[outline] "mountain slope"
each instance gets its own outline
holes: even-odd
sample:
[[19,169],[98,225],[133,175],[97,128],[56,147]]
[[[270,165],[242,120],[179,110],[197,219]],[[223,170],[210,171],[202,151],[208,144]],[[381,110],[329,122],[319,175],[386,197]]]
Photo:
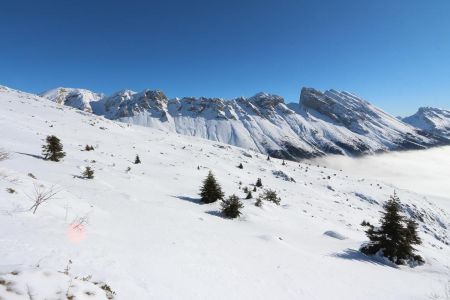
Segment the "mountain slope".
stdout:
[[[306,163],[289,162],[284,167],[279,159],[266,160],[264,155],[215,142],[112,121],[68,107],[61,106],[40,97],[0,87],[0,124],[1,146],[11,157],[0,162],[0,226],[2,230],[0,249],[0,273],[24,273],[25,281],[20,286],[34,288],[35,284],[26,285],[27,274],[45,274],[46,282],[54,280],[54,291],[61,293],[61,276],[51,276],[53,272],[67,270],[69,276],[105,282],[115,291],[117,299],[415,299],[428,299],[432,296],[445,298],[445,284],[449,278],[450,254],[448,231],[450,224],[450,215],[439,207],[437,199],[399,189],[389,184]],[[383,203],[394,190],[398,192],[408,216],[415,216],[424,244],[417,248],[427,263],[414,269],[404,266],[396,268],[360,254],[357,250],[366,238],[360,223],[364,219],[376,225]],[[208,170],[212,170],[226,193],[245,197],[241,187],[251,186],[260,177],[265,188],[276,189],[282,200],[280,207],[266,202],[262,208],[255,207],[253,199],[244,200],[243,216],[235,220],[223,219],[220,214],[220,204],[200,205],[198,201],[199,187]],[[48,134],[55,134],[61,139],[67,156],[59,163],[41,160],[40,155],[42,142]],[[29,211],[34,184],[44,189],[54,186],[59,192],[56,198],[42,205],[34,215]],[[7,290],[0,279],[0,296],[6,299],[29,299],[26,294],[12,296],[14,288]],[[95,170],[95,179],[89,180],[78,177],[88,164]],[[137,153],[143,163],[136,166],[132,163]],[[95,151],[83,151],[86,144],[95,146]],[[46,298],[36,295],[40,290],[30,290],[36,299]],[[244,165],[243,170],[235,167],[240,163]],[[15,193],[8,193],[7,188],[15,189]],[[8,280],[13,276],[0,276]]]
[[92,103],[94,113],[115,120],[213,140],[269,154],[274,157],[296,159],[318,156],[329,153],[355,155],[393,150],[420,149],[441,143],[441,140],[431,135],[426,136],[419,130],[391,116],[362,99],[349,93],[330,90],[323,93],[310,88],[303,88],[301,94],[299,104],[285,104],[283,97],[262,93],[249,98],[239,98],[228,101],[218,98],[194,98],[168,99],[163,92],[148,90],[138,93],[126,90]]
[[414,115],[404,118],[403,117],[403,121],[413,126],[421,129],[427,132],[433,133],[439,135],[450,138],[450,110],[446,110],[442,109],[427,107],[421,107]]

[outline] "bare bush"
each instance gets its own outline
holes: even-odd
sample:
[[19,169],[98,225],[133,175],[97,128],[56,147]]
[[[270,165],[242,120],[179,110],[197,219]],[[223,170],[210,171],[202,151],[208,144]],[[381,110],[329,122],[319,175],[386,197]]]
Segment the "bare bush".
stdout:
[[9,153],[2,149],[0,149],[0,161],[6,160],[9,159],[10,155],[9,157]]
[[29,210],[34,212],[33,213],[34,215],[40,205],[46,202],[55,198],[55,195],[60,191],[56,189],[53,186],[48,189],[35,183],[34,186],[34,190],[32,195],[27,195],[29,199],[31,199],[34,203],[30,208]]

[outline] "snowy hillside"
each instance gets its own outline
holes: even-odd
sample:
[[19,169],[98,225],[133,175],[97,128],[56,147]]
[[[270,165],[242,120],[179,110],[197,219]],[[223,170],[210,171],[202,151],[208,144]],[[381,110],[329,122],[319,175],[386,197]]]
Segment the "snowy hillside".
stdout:
[[[169,100],[162,91],[145,90],[139,93],[126,90],[118,92],[111,96],[90,103],[95,114],[102,115],[109,119],[145,126],[221,142],[264,153],[280,158],[297,159],[317,156],[329,153],[353,155],[388,151],[392,150],[419,149],[443,143],[440,139],[433,136],[426,136],[415,128],[391,116],[362,99],[349,93],[330,90],[324,93],[308,88],[303,88],[299,104],[285,104],[283,97],[261,93],[249,98],[239,98],[228,101],[218,98],[197,98],[187,97]],[[81,105],[71,105],[69,101],[59,101],[76,108]],[[84,91],[78,98],[87,99]],[[52,100],[56,98],[42,94]]]
[[[444,299],[448,293],[450,270],[449,226],[450,216],[440,205],[443,200],[396,188],[388,183],[352,176],[342,171],[305,163],[287,162],[286,166],[278,159],[266,160],[265,155],[220,143],[151,128],[128,125],[55,103],[34,95],[0,87],[0,148],[10,156],[0,162],[0,299],[51,299],[73,294],[79,299],[260,299]],[[382,205],[395,190],[402,200],[404,212],[418,221],[423,244],[417,248],[427,263],[419,267],[395,266],[363,255],[357,250],[367,239],[360,224],[363,219],[377,225]],[[229,120],[244,120],[244,111],[265,116],[235,123],[285,130],[272,124],[284,124],[307,116],[325,128],[335,120],[324,121],[309,110],[298,116],[276,97],[260,95],[253,99],[237,100],[219,110],[206,106],[202,112],[220,124],[219,111]],[[200,205],[198,191],[209,170],[213,171],[227,196],[233,194],[244,197],[243,187],[253,188],[257,178],[262,178],[263,188],[275,189],[281,198],[281,205],[268,203],[256,208],[254,199],[244,200],[243,216],[233,220],[222,218],[219,203]],[[186,106],[188,99],[151,106],[173,123],[190,121],[187,117],[175,117],[175,111],[197,114],[198,105]],[[61,138],[67,156],[60,162],[45,161],[41,156],[41,147],[47,134]],[[35,187],[44,191],[57,191],[56,196],[41,206],[34,215],[30,210]],[[94,179],[79,178],[86,165],[95,171]],[[128,105],[127,98],[136,99],[131,92],[122,99]],[[132,164],[137,153],[143,163]],[[94,146],[95,151],[84,151],[86,144]],[[223,102],[217,99],[213,107],[222,107]],[[157,103],[159,94],[147,96]],[[340,133],[347,134],[349,129],[339,126]],[[398,122],[408,133],[414,130]],[[107,111],[118,113],[116,106]],[[259,187],[253,198],[263,191]],[[349,126],[360,124],[355,120]],[[372,130],[364,127],[354,130]],[[309,127],[297,130],[314,130]]]
[[421,107],[414,115],[404,118],[403,121],[413,126],[421,129],[425,131],[444,136],[450,138],[450,110],[446,110],[442,109],[427,107]]

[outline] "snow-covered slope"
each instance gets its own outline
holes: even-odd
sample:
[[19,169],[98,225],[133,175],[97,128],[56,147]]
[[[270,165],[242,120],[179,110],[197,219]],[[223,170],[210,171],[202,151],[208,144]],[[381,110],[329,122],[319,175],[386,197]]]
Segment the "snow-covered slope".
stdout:
[[92,103],[94,113],[115,120],[213,140],[269,154],[275,157],[294,159],[317,156],[329,153],[355,155],[393,150],[418,149],[442,143],[432,135],[427,137],[411,126],[373,106],[368,102],[349,93],[330,90],[323,93],[310,88],[303,88],[301,94],[299,104],[285,104],[283,97],[262,93],[249,98],[239,98],[228,101],[217,98],[195,98],[189,97],[169,100],[162,91],[145,90],[139,93],[126,90]]
[[439,135],[450,138],[450,110],[446,110],[442,109],[427,107],[421,107],[414,115],[404,118],[403,121],[413,126],[421,129],[427,132],[433,133]]
[[[9,158],[0,162],[0,296],[4,299],[31,299],[42,299],[73,292],[81,299],[96,299],[101,291],[95,282],[105,282],[116,294],[115,299],[426,299],[445,299],[450,263],[449,235],[450,215],[439,206],[439,199],[399,189],[387,183],[353,176],[342,171],[304,163],[289,162],[284,166],[278,158],[267,161],[265,155],[216,142],[108,120],[82,111],[59,105],[40,97],[0,87],[0,124],[1,148],[9,153]],[[402,200],[405,213],[419,221],[420,236],[424,242],[418,249],[427,264],[417,267],[395,267],[362,255],[356,250],[367,239],[360,224],[363,219],[376,224],[383,203],[395,189]],[[226,193],[244,197],[243,186],[252,187],[257,178],[261,178],[264,188],[276,189],[282,201],[280,206],[265,203],[262,208],[256,207],[253,199],[244,200],[243,216],[236,220],[223,219],[220,214],[220,204],[200,205],[198,201],[199,187],[208,170],[212,170]],[[60,162],[44,161],[40,156],[42,141],[50,134],[59,136],[67,156]],[[56,197],[41,206],[34,215],[29,211],[34,185],[43,190],[53,189],[59,191]],[[95,178],[91,180],[78,178],[87,165],[95,170]],[[245,101],[268,115],[284,107],[261,109],[263,104]],[[137,153],[143,163],[136,166],[132,163]],[[95,151],[83,151],[86,144],[95,146]],[[243,170],[235,167],[243,163]],[[93,292],[96,296],[90,296],[85,292]]]

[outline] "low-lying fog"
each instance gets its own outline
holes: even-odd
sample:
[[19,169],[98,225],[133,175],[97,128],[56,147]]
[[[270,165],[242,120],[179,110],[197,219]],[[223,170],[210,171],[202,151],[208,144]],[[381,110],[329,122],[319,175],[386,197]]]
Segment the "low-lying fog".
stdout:
[[352,158],[341,156],[331,156],[323,158],[314,159],[313,162],[335,169],[342,169],[357,176],[376,178],[393,184],[401,188],[408,189],[422,194],[433,195],[443,197],[450,199],[450,147],[441,147],[426,150],[422,150],[401,152],[395,152],[370,156],[366,156],[361,158]]

